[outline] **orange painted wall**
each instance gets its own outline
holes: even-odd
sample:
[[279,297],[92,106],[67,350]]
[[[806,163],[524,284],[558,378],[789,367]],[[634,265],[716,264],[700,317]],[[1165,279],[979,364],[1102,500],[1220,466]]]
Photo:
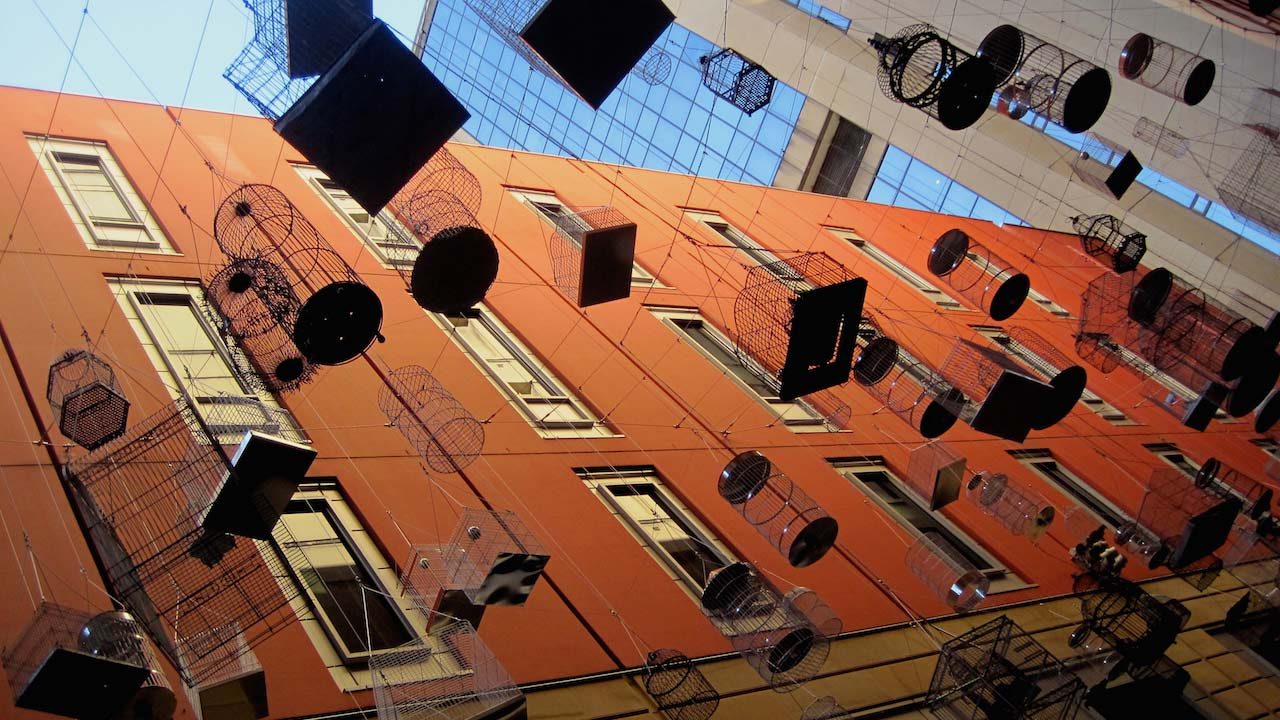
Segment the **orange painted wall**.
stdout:
[[[919,435],[852,384],[836,391],[855,413],[850,432],[797,435],[644,309],[645,304],[695,308],[720,329],[731,329],[733,302],[748,260],[703,226],[684,218],[681,208],[711,210],[774,251],[822,250],[869,280],[868,303],[924,358],[940,364],[956,337],[977,338],[968,324],[990,324],[980,312],[941,310],[822,227],[851,228],[927,278],[924,260],[934,238],[952,226],[963,229],[1030,274],[1034,287],[1075,313],[1085,284],[1102,269],[1080,253],[1072,236],[793,192],[474,146],[451,147],[485,187],[480,219],[498,243],[502,269],[485,303],[619,434],[616,438],[543,440],[491,382],[413,302],[398,274],[384,268],[289,165],[303,159],[279,140],[265,120],[183,111],[179,127],[165,108],[64,95],[53,118],[54,94],[0,88],[1,223],[6,231],[0,265],[0,324],[12,342],[17,365],[0,362],[8,399],[0,400],[0,509],[16,552],[1,551],[1,638],[14,638],[30,615],[23,583],[35,580],[23,547],[23,531],[52,577],[46,591],[62,603],[85,603],[81,566],[90,585],[99,582],[44,449],[31,444],[54,419],[43,399],[48,363],[86,330],[112,355],[138,419],[168,403],[168,395],[108,291],[105,276],[201,279],[220,258],[209,232],[218,202],[239,182],[272,183],[284,191],[384,300],[386,344],[375,345],[365,360],[322,370],[318,380],[283,398],[320,453],[313,475],[334,475],[390,560],[403,563],[410,542],[434,542],[451,529],[457,508],[430,486],[406,444],[373,402],[382,382],[372,366],[426,365],[475,416],[488,420],[484,458],[458,476],[434,478],[460,503],[476,505],[472,485],[492,504],[522,513],[553,553],[548,584],[540,585],[525,608],[490,608],[480,631],[518,681],[529,682],[598,672],[641,663],[640,649],[675,645],[692,656],[729,651],[722,637],[574,474],[574,467],[654,465],[672,491],[737,554],[789,583],[815,588],[853,630],[901,622],[907,617],[876,587],[882,580],[919,614],[943,615],[948,608],[921,588],[903,565],[905,533],[828,465],[827,458],[881,454],[901,476]],[[1137,377],[1123,368],[1107,376],[1090,372],[1090,388],[1141,424],[1115,428],[1082,406],[1054,429],[1033,433],[1025,447],[1043,447],[1127,511],[1136,513],[1147,474],[1161,463],[1142,443],[1173,442],[1198,461],[1213,453],[1260,480],[1266,460],[1246,422],[1215,423],[1209,433],[1192,433],[1136,393]],[[181,255],[141,256],[86,250],[23,136],[46,131],[55,136],[105,141]],[[511,187],[551,191],[576,208],[611,204],[639,225],[638,260],[666,286],[581,312],[551,288],[546,226],[505,190]],[[795,571],[715,493],[715,478],[729,457],[760,448],[841,522],[840,550],[810,568]],[[1013,537],[963,499],[944,513],[1032,586],[990,598],[989,606],[1069,592],[1068,535],[1060,525],[1036,545]],[[267,672],[272,711],[282,716],[350,709],[353,701],[331,684],[305,634],[295,624],[257,650]],[[957,427],[944,438],[977,468],[1002,471],[1058,502],[1063,498],[1005,452],[1016,445]],[[1012,320],[1054,339],[1070,355],[1074,320],[1055,317],[1029,302]],[[17,388],[21,379],[36,397],[34,417]],[[105,607],[103,593],[90,589],[88,602]],[[63,460],[84,451],[58,446]]]

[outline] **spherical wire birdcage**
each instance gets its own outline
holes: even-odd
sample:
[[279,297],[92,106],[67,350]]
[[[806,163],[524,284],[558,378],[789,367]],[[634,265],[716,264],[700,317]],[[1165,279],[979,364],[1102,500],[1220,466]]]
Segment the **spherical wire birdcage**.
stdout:
[[655,86],[665,83],[671,75],[674,65],[671,55],[656,45],[654,45],[643,55],[632,72],[647,84]]

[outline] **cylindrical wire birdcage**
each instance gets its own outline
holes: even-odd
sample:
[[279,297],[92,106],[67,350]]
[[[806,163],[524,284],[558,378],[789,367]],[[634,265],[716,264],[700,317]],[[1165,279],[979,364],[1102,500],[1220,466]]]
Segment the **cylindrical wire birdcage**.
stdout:
[[[400,215],[402,207],[415,196],[434,191],[446,192],[473,215],[479,215],[483,194],[479,179],[459,159],[446,148],[441,148],[434,153],[397,195],[389,206],[396,214]],[[401,220],[414,231],[414,221],[422,218],[416,213],[411,211],[408,217],[401,216]],[[434,231],[424,227],[428,238]]]
[[995,71],[996,85],[1000,90],[998,109],[1016,120],[1030,111],[1046,117],[1072,133],[1087,131],[1100,119],[1108,104],[1111,92],[1110,76],[1105,70],[1012,25],[1000,25],[988,33],[979,46],[976,55],[988,61]]
[[631,72],[652,87],[665,83],[670,77],[674,66],[672,56],[655,44],[647,50]]
[[1133,131],[1133,136],[1154,147],[1158,151],[1166,154],[1176,159],[1184,157],[1190,150],[1190,140],[1185,136],[1145,116],[1140,116],[1135,123]]
[[418,365],[409,365],[390,372],[387,377],[387,384],[379,393],[378,403],[390,424],[398,429],[427,465],[437,472],[451,473],[467,467],[479,456],[484,444],[484,428],[428,370]]
[[855,381],[889,409],[928,439],[939,437],[954,425],[967,402],[962,393],[951,387],[932,367],[912,357],[892,338],[885,334],[879,322],[867,314],[864,318],[866,333],[854,359],[853,374]]
[[1121,52],[1119,63],[1119,71],[1122,76],[1190,106],[1195,106],[1205,98],[1212,88],[1216,74],[1216,66],[1213,61],[1143,33],[1136,33],[1127,42]]
[[932,274],[942,279],[966,299],[988,314],[993,320],[1002,321],[1012,316],[1022,305],[1030,291],[1030,281],[1028,277],[960,229],[952,229],[942,234],[935,242],[930,251],[928,267]]
[[[1008,374],[1029,377],[1024,367],[1004,352],[960,338],[955,343],[940,369],[941,374],[949,384],[964,394],[973,405],[981,406],[996,395],[1000,384]],[[1016,406],[1005,410],[1019,414],[1011,420],[1035,430],[1044,430],[1058,423],[1068,415],[1085,390],[1088,374],[1078,365],[1070,365],[1054,373],[1047,381],[1036,385],[1045,391],[1032,396],[1024,395]]]
[[868,41],[877,50],[879,57],[877,77],[880,88],[887,97],[922,111],[938,120],[949,130],[962,130],[974,124],[984,113],[996,88],[995,72],[989,63],[958,48],[940,36],[934,28],[926,23],[906,26],[891,38],[878,33]]
[[737,562],[716,571],[710,576],[702,596],[702,606],[715,620],[734,648],[775,691],[792,692],[820,671],[828,654],[831,637],[841,631],[842,623],[812,591],[798,588],[785,596],[749,563]]
[[1252,138],[1217,186],[1221,203],[1238,216],[1248,218],[1274,231],[1280,231],[1280,128],[1264,124],[1253,124],[1248,126]]
[[1090,282],[1082,295],[1082,308],[1076,332],[1075,348],[1078,356],[1105,374],[1111,372],[1126,362],[1124,349],[1136,342],[1138,327],[1129,316],[1128,308],[1133,290],[1142,276],[1141,272],[1118,274],[1109,271],[1103,273]]
[[833,720],[844,716],[848,712],[831,696],[823,696],[812,701],[805,709],[801,716],[801,720]]
[[73,348],[65,352],[50,365],[46,396],[51,408],[57,417],[59,430],[64,436],[90,451],[123,434],[126,428],[130,403],[124,395],[109,364],[90,351]]
[[499,255],[495,244],[463,200],[448,190],[419,186],[413,194],[397,196],[392,202],[393,209],[422,246],[412,268],[397,267],[416,303],[427,310],[440,313],[456,313],[470,308],[482,300],[496,279],[499,266]]
[[80,650],[91,655],[146,668],[148,676],[122,709],[112,716],[134,720],[170,720],[176,709],[176,697],[148,641],[143,626],[129,613],[122,611],[109,611],[94,616],[81,629],[78,641]]
[[720,700],[720,695],[690,659],[678,650],[664,648],[651,651],[645,659],[644,687],[659,709],[669,720],[709,720],[717,710]]
[[951,549],[942,535],[934,531],[926,531],[920,535],[908,549],[905,561],[909,570],[940,599],[955,610],[962,612],[971,610],[984,601],[990,586],[990,580],[971,563]]
[[1146,235],[1127,225],[1113,215],[1102,214],[1089,216],[1081,215],[1072,218],[1073,226],[1080,239],[1084,251],[1118,273],[1133,271],[1138,265],[1146,251]]
[[1013,484],[1005,474],[982,471],[972,477],[967,486],[969,498],[985,513],[998,521],[1015,535],[1027,537],[1034,541],[1042,536],[1055,519],[1056,511],[1044,498],[1027,487]]
[[322,365],[334,365],[348,362],[363,352],[378,338],[382,320],[382,306],[377,296],[332,248],[316,229],[282,192],[269,185],[249,184],[236,189],[222,203],[215,218],[214,237],[225,254],[233,260],[257,259],[266,261],[283,271],[290,293],[258,294],[272,317],[285,317],[291,313],[290,303],[300,301],[293,326],[288,329],[297,348],[308,361]]
[[1259,521],[1273,514],[1272,507],[1274,492],[1270,487],[1254,480],[1215,457],[1209,457],[1197,472],[1195,480],[1198,487],[1206,488],[1216,493],[1221,497],[1234,496],[1242,501],[1241,513],[1254,521]]
[[736,456],[723,468],[718,483],[718,490],[722,498],[737,508],[744,518],[784,556],[793,567],[805,567],[818,561],[834,546],[838,532],[838,523],[786,475],[776,469],[764,455],[756,451],[747,451]]
[[722,48],[711,54],[702,56],[699,60],[702,70],[702,83],[713,93],[738,108],[747,115],[751,115],[769,104],[777,80],[761,66],[730,48]]
[[256,258],[230,261],[218,269],[207,282],[205,301],[214,317],[221,320],[222,329],[245,354],[257,371],[252,375],[267,391],[280,392],[296,389],[314,377],[318,368],[304,357],[293,341],[292,332],[300,305],[290,286],[283,270],[268,261]]

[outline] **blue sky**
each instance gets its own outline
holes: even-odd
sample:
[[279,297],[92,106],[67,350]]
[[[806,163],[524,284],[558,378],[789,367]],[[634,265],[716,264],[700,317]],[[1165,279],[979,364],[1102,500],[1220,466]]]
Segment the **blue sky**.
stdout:
[[[190,73],[191,83],[187,107],[251,113],[252,109],[220,75],[252,33],[250,15],[241,0],[89,0],[88,13],[75,55],[86,71],[73,65],[65,86],[68,92],[179,105]],[[73,43],[85,0],[3,0],[3,21],[0,25],[0,84],[51,90],[58,90],[69,57],[67,46]],[[374,0],[375,13],[405,37],[413,36],[423,4],[423,0]],[[202,43],[200,35],[207,15],[210,21]],[[125,59],[110,47],[113,42]]]

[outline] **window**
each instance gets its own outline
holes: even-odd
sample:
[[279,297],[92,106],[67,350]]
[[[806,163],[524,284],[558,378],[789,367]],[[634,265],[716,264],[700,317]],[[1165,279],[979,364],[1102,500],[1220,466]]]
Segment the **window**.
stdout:
[[297,166],[297,171],[338,213],[384,265],[400,268],[412,268],[416,260],[421,246],[416,238],[395,219],[386,209],[372,217],[345,191],[316,168],[305,166]]
[[751,370],[738,359],[736,345],[702,318],[696,311],[683,309],[649,308],[661,321],[674,329],[704,355],[741,386],[752,393],[778,415],[787,427],[796,431],[826,431],[831,429],[821,414],[802,400],[784,401],[778,397],[776,386]]
[[499,387],[518,407],[534,427],[546,437],[612,436],[612,432],[546,368],[535,359],[532,354],[486,307],[478,306],[457,314],[437,315],[454,340],[485,370]]
[[1058,463],[1050,451],[1044,449],[1008,450],[1010,455],[1035,471],[1066,495],[1074,500],[1113,530],[1130,521],[1129,516],[1070,471]]
[[[588,226],[583,222],[554,195],[530,191],[513,191],[512,192],[519,200],[539,214],[540,217],[556,228],[563,227],[579,230],[588,230]],[[631,282],[633,286],[661,286],[655,276],[633,261]]]
[[731,225],[717,214],[687,210],[685,215],[702,223],[717,234],[717,236],[740,250],[749,258],[756,263],[769,266],[771,272],[780,278],[792,282],[799,280],[808,287],[812,286],[784,268],[771,263],[778,263],[781,258],[767,250],[744,233]]
[[575,471],[628,530],[666,568],[672,577],[696,597],[700,595],[710,573],[735,561],[731,553],[716,540],[707,529],[695,520],[690,512],[667,492],[654,467],[629,469],[579,469]]
[[846,240],[871,260],[903,281],[929,300],[941,307],[950,308],[963,308],[963,305],[955,300],[924,278],[871,244],[852,230],[832,228],[825,228],[831,233]]
[[1046,296],[1032,288],[1028,290],[1028,297],[1034,302],[1050,313],[1060,317],[1068,318],[1072,317],[1070,312],[1066,309],[1062,307]]
[[102,143],[77,141],[27,136],[28,143],[88,247],[108,250],[174,253],[174,249],[148,211],[142,199],[131,185],[106,145]]
[[145,282],[120,280],[110,283],[116,298],[173,398],[184,398],[201,416],[219,442],[229,445],[238,442],[246,430],[261,430],[298,442],[307,442],[289,414],[270,393],[260,392],[247,379],[251,367],[237,349],[223,343],[198,305],[201,291],[195,283],[153,281]]
[[1268,438],[1254,439],[1250,442],[1276,460],[1280,460],[1280,443],[1273,439]]
[[871,202],[987,220],[997,225],[1010,224],[1027,225],[1021,219],[896,146],[888,145],[867,199]]
[[1175,467],[1188,476],[1194,478],[1200,469],[1199,465],[1188,459],[1176,445],[1165,443],[1144,444],[1144,447],[1165,462]]
[[851,26],[850,18],[824,7],[814,0],[785,0],[790,4],[809,15],[829,24],[848,33]]
[[931,511],[906,490],[881,457],[866,457],[831,460],[833,467],[903,527],[916,537],[928,532],[936,532],[946,545],[945,550],[954,556],[963,558],[993,580],[991,592],[1002,592],[1025,586],[1022,580],[1001,565],[999,561],[937,511]]

